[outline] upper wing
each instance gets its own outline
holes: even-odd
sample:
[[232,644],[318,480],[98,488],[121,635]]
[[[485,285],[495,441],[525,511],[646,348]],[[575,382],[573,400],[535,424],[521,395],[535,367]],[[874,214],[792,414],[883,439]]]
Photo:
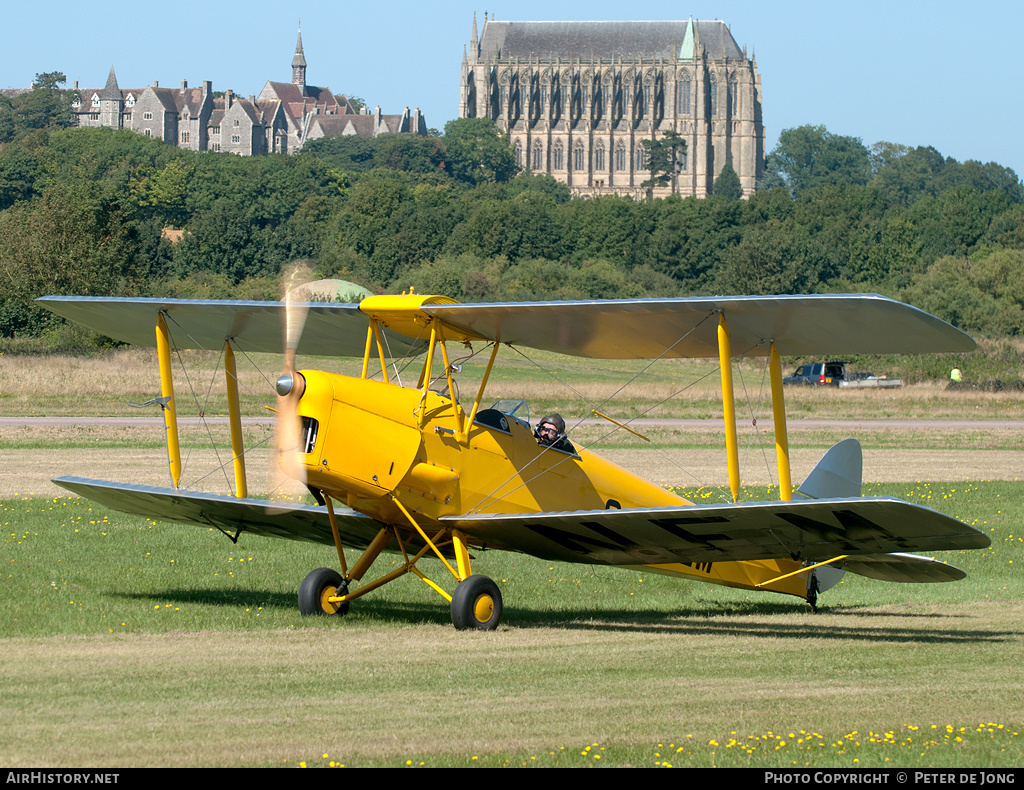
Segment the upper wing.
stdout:
[[[156,346],[155,331],[157,315],[163,313],[176,348],[219,350],[228,338],[238,341],[246,351],[280,353],[283,345],[284,302],[59,296],[45,296],[36,301],[51,311],[117,340],[141,346]],[[363,356],[368,318],[360,312],[358,304],[334,303],[310,303],[304,331],[298,349],[299,353],[329,356]],[[399,356],[426,347],[426,341],[387,331],[387,342],[392,355]]]
[[568,302],[424,305],[422,311],[461,331],[498,341],[573,355],[596,358],[718,357],[718,313],[726,317],[734,356],[768,356],[770,340],[782,356],[836,355],[858,353],[921,353],[973,351],[977,344],[968,335],[935,317],[909,305],[874,294],[837,295],[709,297]]
[[[426,319],[436,316],[456,336],[485,339],[592,358],[717,357],[718,314],[726,316],[734,356],[768,356],[770,341],[783,356],[835,355],[853,353],[922,353],[971,351],[976,345],[968,335],[923,311],[875,294],[844,295],[701,297],[694,298],[469,304],[438,303],[418,295],[404,303],[399,297],[385,300],[387,307],[381,314],[392,355],[398,356],[424,348]],[[215,349],[232,337],[250,351],[280,351],[283,302],[178,300],[49,296],[36,300],[50,310],[118,340],[145,346],[154,346],[156,313],[163,312],[177,347]],[[375,315],[382,298],[374,296],[360,304],[311,303],[299,353],[358,357],[363,353],[368,315]]]
[[800,501],[531,514],[487,514],[445,518],[441,521],[493,547],[520,551],[550,560],[616,565],[679,563],[705,563],[786,558],[822,561],[841,555],[879,555],[897,552],[972,549],[991,545],[987,534],[933,510],[891,498],[859,498]]

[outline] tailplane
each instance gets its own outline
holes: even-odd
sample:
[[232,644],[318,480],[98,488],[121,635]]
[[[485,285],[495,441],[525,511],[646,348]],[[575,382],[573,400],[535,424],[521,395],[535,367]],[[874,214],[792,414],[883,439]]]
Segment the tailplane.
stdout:
[[[904,553],[890,553],[852,557],[816,569],[809,580],[808,599],[813,606],[819,593],[831,588],[840,581],[846,571],[886,582],[927,583],[954,581],[967,576],[962,570],[935,559]],[[856,439],[848,439],[838,443],[829,449],[795,493],[806,498],[815,499],[861,497],[863,459],[861,447]]]

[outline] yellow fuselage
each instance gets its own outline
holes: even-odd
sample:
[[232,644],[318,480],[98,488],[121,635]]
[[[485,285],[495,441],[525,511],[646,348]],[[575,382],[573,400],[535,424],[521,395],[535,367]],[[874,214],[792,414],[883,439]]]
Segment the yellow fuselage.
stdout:
[[[465,412],[454,401],[433,391],[407,388],[390,383],[305,369],[305,391],[299,403],[299,415],[316,421],[315,439],[305,456],[308,482],[352,508],[388,525],[406,523],[392,496],[424,526],[437,527],[440,517],[479,513],[524,513],[690,505],[689,501],[581,448],[570,452],[539,446],[529,427],[513,417],[486,410],[467,428]],[[800,567],[796,562],[783,561],[694,564],[679,563],[645,566],[650,571],[699,579],[728,586],[775,591],[807,598],[806,579],[795,577],[760,588],[754,586]]]

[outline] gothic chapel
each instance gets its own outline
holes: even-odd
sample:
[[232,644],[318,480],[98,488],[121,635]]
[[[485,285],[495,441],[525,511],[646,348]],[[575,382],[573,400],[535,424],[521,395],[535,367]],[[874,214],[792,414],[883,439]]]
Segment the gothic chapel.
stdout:
[[752,194],[764,167],[764,134],[761,105],[761,82],[755,59],[739,48],[724,21],[575,22],[499,22],[486,17],[479,35],[475,14],[470,45],[462,61],[460,116],[492,118],[513,145],[520,166],[564,181],[578,197],[617,194],[641,198],[648,193],[642,183],[651,177],[642,142],[675,130],[687,141],[686,154],[679,159],[672,185],[656,188],[653,195],[707,196],[726,162],[737,172],[745,197]]

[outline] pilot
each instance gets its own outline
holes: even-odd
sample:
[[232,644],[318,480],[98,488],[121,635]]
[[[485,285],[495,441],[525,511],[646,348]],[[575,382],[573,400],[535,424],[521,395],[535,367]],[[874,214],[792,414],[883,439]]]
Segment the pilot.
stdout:
[[540,420],[535,430],[535,435],[540,445],[560,449],[566,442],[565,423],[562,417],[557,413],[553,413]]

